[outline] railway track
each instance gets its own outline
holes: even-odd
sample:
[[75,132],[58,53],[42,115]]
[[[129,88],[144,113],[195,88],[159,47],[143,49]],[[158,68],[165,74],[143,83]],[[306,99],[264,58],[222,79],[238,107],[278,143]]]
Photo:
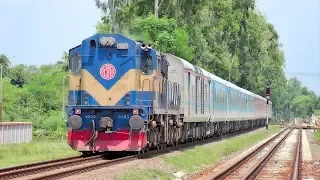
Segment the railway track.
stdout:
[[[216,174],[209,177],[210,180],[230,179],[234,179],[249,180],[259,178],[265,179],[267,174],[267,178],[275,178],[269,174],[265,172],[263,175],[261,174],[269,160],[273,157],[283,142],[287,139],[289,135],[295,135],[291,133],[293,132],[294,128],[290,128],[283,131],[278,134],[266,142],[264,143],[247,155],[241,158],[237,161],[233,163],[226,168],[223,169]],[[302,154],[301,145],[301,139],[302,129],[299,129],[295,148],[294,153],[295,154],[292,158],[292,166],[287,167],[291,170],[290,176],[292,180],[300,179],[301,175]]]
[[180,149],[188,148],[192,146],[204,144],[228,138],[235,136],[257,129],[262,128],[260,127],[249,130],[245,130],[238,132],[221,136],[183,144],[155,151],[150,151],[143,154],[127,156],[111,160],[106,159],[105,155],[101,154],[96,155],[88,157],[79,156],[37,163],[13,167],[2,169],[0,169],[0,179],[24,179],[22,180],[31,179],[58,179],[69,176],[81,173],[90,171],[104,167],[110,166],[138,159],[148,158]]
[[77,156],[66,158],[48,161],[44,161],[42,162],[29,164],[18,166],[8,168],[0,169],[0,179],[10,179],[22,177],[40,173],[44,173],[56,169],[66,168],[80,163],[84,163],[93,162],[102,158],[104,156],[99,154],[95,154],[93,155],[88,157],[82,156]]

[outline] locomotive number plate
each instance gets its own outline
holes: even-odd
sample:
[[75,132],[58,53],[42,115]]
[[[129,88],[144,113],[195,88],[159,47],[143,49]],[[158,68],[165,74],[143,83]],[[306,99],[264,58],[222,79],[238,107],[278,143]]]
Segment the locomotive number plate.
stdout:
[[96,115],[85,115],[85,118],[96,118]]
[[125,119],[125,120],[130,118],[129,115],[118,115],[118,119]]

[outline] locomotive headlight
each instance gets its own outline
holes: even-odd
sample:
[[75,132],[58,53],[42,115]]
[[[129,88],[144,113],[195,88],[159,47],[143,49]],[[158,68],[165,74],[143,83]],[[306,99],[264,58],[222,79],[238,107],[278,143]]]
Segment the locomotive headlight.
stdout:
[[129,125],[132,130],[140,130],[142,129],[144,125],[144,121],[143,120],[140,116],[136,115],[133,115],[129,120]]
[[101,37],[99,41],[102,46],[113,46],[115,43],[115,39],[111,37]]
[[67,122],[71,128],[72,129],[79,129],[82,125],[82,118],[80,116],[76,115],[72,115],[68,120]]

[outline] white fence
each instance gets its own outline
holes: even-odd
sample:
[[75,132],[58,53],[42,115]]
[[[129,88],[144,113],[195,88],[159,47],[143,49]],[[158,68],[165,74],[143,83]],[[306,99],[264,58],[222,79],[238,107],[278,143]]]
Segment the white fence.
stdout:
[[30,142],[32,139],[32,123],[30,122],[2,122],[4,123],[0,123],[0,144],[10,144],[15,143]]

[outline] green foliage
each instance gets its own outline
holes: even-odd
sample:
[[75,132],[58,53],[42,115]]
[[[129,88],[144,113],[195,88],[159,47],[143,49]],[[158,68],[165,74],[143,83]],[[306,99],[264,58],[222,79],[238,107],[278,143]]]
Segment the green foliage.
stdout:
[[189,46],[189,36],[186,30],[182,28],[178,28],[175,20],[171,18],[172,19],[162,18],[158,19],[151,15],[147,17],[142,19],[138,18],[134,23],[132,30],[134,32],[147,32],[150,36],[152,42],[155,42],[153,47],[159,50],[159,51],[174,54],[187,60],[191,61],[193,58],[194,48]]
[[32,142],[28,143],[15,144],[1,145],[0,150],[0,168],[2,168],[19,165],[29,163],[39,162],[47,160],[59,159],[61,158],[73,156],[80,155],[80,153],[71,149],[66,142],[66,138],[60,140],[61,141],[43,140],[33,140]]
[[313,114],[316,116],[320,116],[320,110],[315,110]]
[[112,27],[110,23],[108,22],[102,23],[104,22],[98,22],[98,25],[97,23],[96,29],[97,33],[111,33],[112,31]]
[[304,117],[311,116],[312,114],[313,108],[312,104],[312,100],[310,96],[305,95],[302,95],[295,97],[292,103],[292,107],[291,107],[295,115],[299,115],[300,117]]
[[6,55],[2,54],[0,54],[0,63],[2,66],[2,76],[7,76],[8,74],[8,70],[11,63],[10,63],[9,59]]
[[[28,66],[21,64],[11,67],[9,67],[7,76],[3,78],[3,121],[29,121],[33,123],[34,133],[33,135],[37,138],[45,137],[51,139],[58,139],[65,138],[67,128],[62,115],[62,93],[63,89],[62,82],[63,77],[67,75],[66,71],[68,63],[68,57],[65,52],[62,57],[62,61],[57,62],[55,65],[44,65],[39,67],[33,66]],[[19,79],[24,81],[23,86],[19,88],[18,86],[13,85],[12,80],[17,80]]]
[[136,170],[134,171],[125,173],[119,177],[115,178],[117,180],[140,180],[142,179],[147,180],[151,180],[155,179],[160,180],[171,180],[172,178],[169,174],[160,170]]

